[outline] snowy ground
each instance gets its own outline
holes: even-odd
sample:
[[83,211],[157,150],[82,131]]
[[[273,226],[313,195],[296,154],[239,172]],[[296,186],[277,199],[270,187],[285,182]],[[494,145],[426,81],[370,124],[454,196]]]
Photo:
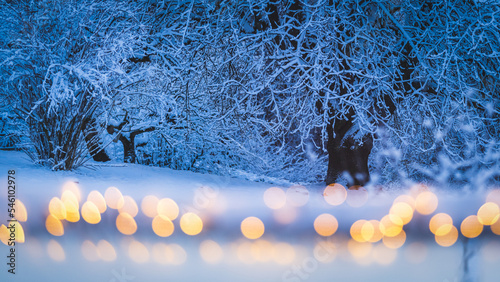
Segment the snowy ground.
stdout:
[[[457,240],[449,248],[438,245],[429,229],[429,220],[435,213],[447,213],[454,219],[453,225],[460,231],[460,222],[469,215],[475,214],[484,202],[488,191],[469,193],[434,190],[440,201],[437,209],[430,215],[414,214],[412,221],[404,227],[406,239],[401,247],[392,249],[381,243],[357,243],[351,239],[350,228],[355,221],[362,219],[380,219],[389,212],[394,199],[408,190],[369,189],[366,195],[348,194],[346,202],[336,206],[328,205],[323,196],[324,186],[315,185],[288,191],[285,207],[275,210],[268,207],[263,199],[264,192],[273,185],[236,179],[137,165],[110,164],[68,172],[55,172],[34,165],[20,152],[0,151],[0,207],[2,224],[8,219],[7,193],[8,171],[15,170],[16,182],[16,197],[26,205],[28,220],[22,224],[25,234],[25,243],[16,245],[16,275],[8,274],[7,257],[10,248],[1,243],[0,252],[3,261],[0,276],[0,281],[426,281],[461,281],[464,277],[464,260],[467,275],[478,281],[498,281],[500,257],[500,236],[493,234],[487,225],[478,238],[466,240],[460,233]],[[108,207],[98,224],[89,224],[82,218],[76,223],[64,221],[64,236],[52,236],[45,226],[49,203],[53,197],[61,197],[64,185],[70,182],[76,182],[82,197],[80,209],[90,191],[97,190],[103,195],[109,186],[117,187],[123,195],[129,195],[137,203],[139,211],[135,218],[138,230],[132,235],[123,235],[117,228],[115,222],[119,212]],[[167,237],[159,237],[152,230],[152,219],[144,214],[140,203],[148,195],[173,199],[179,207],[179,218],[173,219],[174,233]],[[338,229],[334,235],[327,237],[318,236],[313,226],[316,216],[328,212],[338,220]],[[265,224],[265,234],[257,240],[245,239],[240,229],[241,221],[250,216],[257,217]],[[186,235],[180,227],[180,216],[189,212],[196,214],[203,220],[203,230],[197,235]],[[305,205],[292,208],[289,203],[300,205],[302,201]],[[356,198],[368,196],[366,202]]]

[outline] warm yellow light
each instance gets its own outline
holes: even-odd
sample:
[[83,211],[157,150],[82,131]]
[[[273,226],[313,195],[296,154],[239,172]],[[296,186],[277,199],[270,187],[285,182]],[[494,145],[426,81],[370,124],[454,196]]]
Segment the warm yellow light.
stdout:
[[429,223],[429,228],[432,233],[438,236],[443,236],[450,232],[453,226],[453,222],[452,217],[445,213],[438,213],[432,217]]
[[50,258],[55,261],[64,261],[65,259],[65,254],[64,250],[60,244],[56,241],[52,239],[51,239],[48,244],[47,247],[47,251]]
[[405,243],[406,239],[406,234],[404,230],[401,230],[398,235],[390,237],[386,236],[384,236],[382,240],[384,245],[389,248],[395,249],[399,248]]
[[394,203],[390,210],[389,214],[398,216],[402,221],[403,226],[404,225],[409,223],[413,217],[413,209],[408,203],[402,202],[396,202],[398,203]]
[[180,225],[181,229],[185,234],[193,236],[198,234],[202,231],[203,227],[203,223],[201,219],[197,214],[190,212],[188,212],[183,215],[180,220]]
[[224,253],[220,245],[214,241],[212,240],[204,240],[200,245],[199,250],[201,258],[206,262],[210,264],[214,264],[218,263],[222,260]]
[[152,224],[152,226],[154,233],[161,237],[167,237],[174,233],[174,225],[171,220],[167,217],[162,215],[158,215],[153,219]]
[[114,187],[109,187],[105,192],[104,197],[107,204],[109,208],[116,209],[120,209],[124,204],[124,199],[122,194],[118,188]]
[[62,193],[61,200],[63,203],[70,202],[77,208],[75,209],[79,209],[79,201],[77,197],[73,192],[69,190],[66,190]]
[[267,189],[264,193],[263,198],[265,203],[267,207],[274,210],[282,208],[285,205],[286,201],[286,194],[284,190],[280,188],[276,187],[272,187]]
[[278,264],[282,265],[286,265],[290,264],[295,260],[296,254],[294,247],[289,244],[284,242],[281,242],[274,245],[274,247],[273,260]]
[[82,206],[81,212],[83,219],[87,222],[91,224],[96,224],[100,222],[101,220],[101,215],[98,208],[97,207],[93,202],[87,201]]
[[80,189],[76,183],[72,181],[67,181],[63,186],[63,190],[62,188],[63,194],[67,191],[71,192],[76,198],[77,202],[80,203],[81,201],[81,193]]
[[500,220],[498,220],[498,221],[491,225],[491,230],[494,234],[499,235],[500,235]]
[[247,217],[242,221],[241,226],[241,231],[244,236],[249,239],[257,239],[261,237],[264,234],[265,228],[263,223],[259,218],[255,217]]
[[324,189],[323,196],[326,202],[331,205],[336,206],[341,204],[346,200],[347,194],[345,187],[340,184],[335,183],[329,185]]
[[372,250],[372,244],[368,242],[360,242],[352,239],[348,241],[347,245],[349,253],[355,258],[364,258],[370,255],[370,254]]
[[128,195],[123,197],[124,201],[124,203],[122,207],[118,209],[120,213],[125,212],[134,217],[138,214],[138,207],[134,199]]
[[67,198],[63,200],[63,202],[66,212],[66,217],[65,219],[70,222],[77,222],[80,220],[80,216],[78,203],[74,204],[76,203],[72,200]]
[[440,245],[440,246],[447,247],[451,246],[457,241],[458,237],[458,231],[456,227],[454,226],[453,225],[451,229],[447,234],[443,235],[435,235],[435,239],[436,243]]
[[271,242],[262,239],[258,239],[252,243],[250,251],[254,259],[259,262],[266,262],[270,261],[273,257],[274,253],[274,247]]
[[354,207],[360,207],[364,205],[367,202],[368,198],[368,191],[364,187],[357,185],[350,187],[347,191],[347,196],[346,201],[349,206]]
[[60,236],[64,235],[64,228],[62,223],[58,218],[51,214],[50,213],[47,217],[45,224],[47,231],[51,234],[55,236]]
[[17,200],[16,198],[14,207],[15,209],[15,217],[18,221],[22,222],[26,222],[28,217],[27,211],[25,206],[18,198]]
[[424,215],[428,215],[434,212],[436,209],[438,205],[438,199],[436,195],[430,191],[423,191],[416,197],[415,204],[415,208],[420,214]]
[[499,206],[495,203],[491,202],[487,202],[480,207],[477,213],[477,217],[480,223],[484,225],[491,225],[498,221],[498,220],[500,216],[500,211]]
[[82,243],[81,250],[82,254],[85,259],[89,261],[95,261],[99,260],[99,256],[97,246],[96,248],[95,244],[88,240],[86,240]]
[[157,205],[157,213],[164,216],[168,217],[170,220],[174,220],[178,217],[179,213],[179,208],[176,202],[173,200],[169,198],[164,198],[160,200],[159,201]]
[[108,241],[104,240],[100,240],[97,245],[97,252],[99,257],[103,260],[109,262],[116,260],[117,257],[115,249]]
[[8,240],[10,236],[9,235],[10,233],[6,226],[3,223],[0,227],[0,240],[3,244],[8,245]]
[[461,224],[460,228],[461,232],[465,237],[470,238],[474,238],[478,236],[482,233],[483,229],[483,226],[479,221],[478,217],[475,215],[471,215],[464,219]]
[[148,217],[153,218],[158,214],[157,208],[159,200],[156,196],[151,195],[147,195],[149,196],[144,197],[141,203],[141,209],[143,213],[144,214]]
[[320,215],[315,219],[314,224],[314,228],[319,235],[324,236],[330,236],[334,234],[337,230],[338,226],[338,222],[337,220],[334,216],[330,214],[325,213]]
[[370,242],[373,237],[375,232],[375,228],[372,223],[373,222],[367,221],[362,225],[361,230],[361,237],[362,237],[364,241]]
[[103,195],[99,192],[95,190],[92,190],[87,197],[87,201],[94,203],[95,205],[98,209],[101,214],[105,212],[107,208],[107,205]]
[[400,202],[408,204],[414,211],[415,207],[415,200],[412,196],[408,195],[399,195],[393,202],[393,204],[400,203]]
[[379,226],[381,233],[386,237],[393,237],[398,235],[402,230],[403,225],[403,221],[399,216],[392,214],[391,214],[384,216],[380,221]]
[[51,199],[51,200],[49,203],[49,212],[57,218],[61,220],[66,219],[67,215],[65,206],[64,204],[59,198],[55,197]]
[[382,232],[380,230],[380,222],[377,220],[371,220],[369,221],[373,227],[373,234],[369,240],[368,241],[372,243],[373,243],[377,242],[381,240],[383,236]]
[[357,221],[353,223],[350,229],[350,234],[353,239],[358,242],[364,242],[368,241],[364,238],[362,231],[362,229],[364,225],[367,221],[365,220],[357,220]]
[[286,192],[286,198],[288,203],[293,206],[298,207],[304,206],[308,201],[309,199],[309,193],[306,187],[305,187],[301,185],[296,185],[289,187]]
[[133,217],[126,213],[121,213],[117,216],[116,221],[116,226],[117,228],[122,234],[127,235],[131,235],[135,233],[137,229],[137,225],[136,222]]
[[137,241],[134,240],[129,244],[128,251],[129,256],[134,262],[139,263],[146,263],[149,259],[149,252],[147,248],[141,243]]

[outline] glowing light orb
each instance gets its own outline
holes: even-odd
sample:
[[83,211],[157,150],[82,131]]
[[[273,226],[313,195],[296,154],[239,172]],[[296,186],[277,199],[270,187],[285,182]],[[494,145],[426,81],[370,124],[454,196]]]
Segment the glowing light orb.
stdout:
[[364,205],[367,202],[368,198],[368,191],[364,187],[357,185],[350,187],[347,191],[347,195],[346,200],[347,204],[352,207],[360,207]]
[[98,209],[101,214],[105,212],[107,208],[107,205],[103,195],[98,191],[94,190],[90,192],[87,197],[87,201],[90,202],[94,203],[95,205]]
[[167,217],[171,220],[175,220],[178,217],[179,213],[179,208],[176,202],[173,200],[169,198],[164,198],[160,200],[159,201],[157,205],[157,214],[162,215]]
[[276,187],[272,187],[267,189],[264,193],[263,198],[265,203],[267,207],[274,210],[282,208],[285,205],[286,201],[286,194],[284,190],[280,188]]
[[158,212],[157,208],[159,200],[156,196],[151,195],[147,195],[149,196],[144,197],[141,203],[141,209],[144,215],[148,217],[153,218],[158,214]]
[[398,235],[390,237],[386,236],[383,237],[382,241],[385,246],[389,248],[396,249],[397,249],[404,245],[404,244],[406,240],[406,234],[404,230],[401,230]]
[[167,237],[174,233],[174,225],[171,220],[167,217],[162,215],[158,215],[153,219],[152,224],[152,226],[154,233],[161,237]]
[[412,196],[408,195],[399,195],[393,202],[393,204],[400,203],[400,202],[408,204],[412,209],[413,211],[415,208],[415,200]]
[[289,187],[286,192],[286,196],[287,202],[291,205],[296,207],[300,207],[306,205],[309,199],[309,191],[304,186],[300,185],[295,185],[290,187]]
[[210,264],[214,264],[219,263],[222,259],[224,254],[223,250],[219,244],[212,240],[204,240],[200,245],[199,250],[200,253],[200,257],[206,262]]
[[494,234],[499,235],[500,235],[500,220],[498,220],[498,221],[491,225],[491,230]]
[[51,199],[49,203],[49,213],[61,220],[65,219],[67,216],[66,209],[64,204],[59,198],[55,197]]
[[96,224],[100,222],[101,220],[101,215],[96,205],[92,202],[86,201],[82,206],[81,212],[83,219],[87,222],[91,224]]
[[55,261],[64,261],[65,259],[65,252],[61,245],[56,241],[52,239],[48,242],[47,249],[47,251],[50,258]]
[[362,229],[364,225],[367,221],[365,220],[357,220],[357,221],[353,223],[350,229],[350,234],[352,238],[353,239],[358,242],[366,242],[365,238],[364,238]]
[[110,262],[116,260],[117,256],[115,249],[108,241],[104,240],[100,240],[97,245],[97,251],[99,258],[100,258],[104,261]]
[[88,240],[86,240],[82,243],[81,250],[82,254],[85,259],[89,261],[95,261],[99,260],[99,255],[97,247],[95,244]]
[[201,219],[197,214],[190,212],[188,212],[183,215],[180,220],[180,226],[182,231],[186,234],[192,236],[199,234],[202,231],[203,227],[203,223]]
[[147,248],[141,243],[138,241],[133,240],[129,245],[128,250],[128,254],[130,259],[137,263],[146,263],[149,259],[149,252]]
[[437,209],[438,203],[438,199],[436,195],[430,191],[424,191],[419,194],[418,195],[415,200],[415,208],[420,214],[424,215],[428,215],[432,213]]
[[[16,221],[17,222],[9,222],[5,228],[3,227],[0,228],[0,237],[4,243],[6,242],[13,242],[8,240],[9,239],[15,239],[14,243],[24,243],[25,241],[25,235],[24,230],[20,222]],[[12,235],[11,231],[15,232]],[[13,229],[10,228],[12,227]],[[5,242],[4,241],[5,238]]]
[[454,226],[452,226],[451,230],[446,234],[441,236],[439,235],[435,235],[435,239],[436,243],[440,245],[440,246],[447,247],[451,246],[457,241],[458,237],[458,231],[456,227]]
[[116,226],[119,231],[123,234],[126,235],[130,235],[134,234],[137,230],[137,224],[133,217],[126,213],[121,213],[117,216],[116,221]]
[[122,207],[118,209],[120,213],[125,212],[134,217],[138,214],[138,207],[134,199],[128,195],[123,197],[124,201],[124,203]]
[[68,199],[64,199],[63,202],[66,212],[66,217],[65,219],[69,222],[77,222],[80,220],[79,205],[72,200],[67,198]]
[[79,209],[79,201],[77,197],[73,192],[69,190],[65,190],[62,194],[61,196],[61,200],[63,203],[70,202],[77,208],[75,209]]
[[25,206],[18,198],[17,200],[16,198],[14,207],[15,209],[15,217],[18,221],[22,222],[26,222],[28,217],[28,214]]
[[314,228],[319,235],[324,236],[330,236],[334,234],[337,230],[338,226],[338,221],[333,215],[325,213],[320,215],[315,219],[314,224]]
[[80,203],[81,201],[81,193],[80,189],[76,183],[72,181],[67,181],[63,186],[62,190],[64,195],[64,192],[68,191],[75,195],[77,202]]
[[372,222],[368,221],[365,221],[362,226],[361,229],[361,236],[365,242],[370,242],[374,235],[375,231],[375,226],[373,226]]
[[399,217],[402,221],[402,224],[405,225],[409,223],[413,217],[413,209],[408,203],[402,202],[398,202],[394,204],[393,204],[390,210],[389,214],[395,215]]
[[4,224],[3,223],[0,227],[0,240],[3,244],[8,245],[8,240],[10,236],[10,232]]
[[105,192],[104,197],[107,204],[109,208],[116,209],[121,209],[124,204],[124,198],[121,192],[118,188],[114,187],[109,187]]
[[477,213],[477,217],[480,223],[484,225],[491,225],[498,221],[498,220],[500,216],[500,211],[499,206],[495,203],[491,202],[487,202],[480,207]]
[[60,236],[64,235],[64,228],[62,222],[56,217],[52,214],[49,214],[46,219],[45,224],[47,231],[52,235],[56,236]]
[[241,222],[241,226],[240,226],[242,234],[247,238],[250,239],[257,239],[261,237],[264,234],[265,228],[263,223],[259,218],[255,217],[247,217]]
[[329,185],[324,189],[323,196],[326,202],[331,205],[336,206],[341,204],[346,200],[347,196],[347,192],[345,188],[345,187],[340,184],[335,183]]
[[478,236],[482,233],[483,229],[483,226],[476,215],[471,215],[464,219],[461,224],[460,228],[461,232],[465,237],[470,238],[474,238]]
[[295,260],[296,254],[294,247],[289,244],[284,242],[281,242],[274,245],[273,261],[274,260],[277,264],[284,265],[288,265],[292,263]]
[[438,213],[432,217],[429,223],[429,228],[432,233],[438,236],[443,236],[450,232],[453,227],[453,222],[452,217],[445,213]]
[[379,225],[380,232],[386,237],[392,237],[396,236],[402,231],[403,225],[403,221],[399,216],[392,214],[390,214],[385,216],[380,220]]
[[380,222],[377,220],[370,220],[369,222],[373,227],[373,235],[366,241],[373,243],[375,243],[381,240],[382,240],[384,234],[380,231]]

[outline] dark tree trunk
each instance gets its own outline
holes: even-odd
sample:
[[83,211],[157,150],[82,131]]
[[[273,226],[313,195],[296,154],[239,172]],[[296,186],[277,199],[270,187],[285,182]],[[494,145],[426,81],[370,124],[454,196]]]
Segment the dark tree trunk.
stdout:
[[88,149],[95,162],[96,161],[100,162],[104,162],[111,161],[109,157],[102,146],[102,141],[98,133],[96,122],[95,118],[90,118],[85,121],[83,126],[84,132],[84,138]]
[[119,140],[122,142],[124,150],[124,163],[134,163],[136,162],[135,143],[135,135],[131,134],[129,138],[126,137],[122,134],[120,134]]

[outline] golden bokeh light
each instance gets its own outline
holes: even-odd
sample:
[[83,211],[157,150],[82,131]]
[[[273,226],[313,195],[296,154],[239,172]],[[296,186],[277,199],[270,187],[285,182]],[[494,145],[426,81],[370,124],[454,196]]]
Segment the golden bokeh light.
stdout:
[[203,221],[197,214],[190,212],[183,214],[180,220],[180,226],[182,231],[186,234],[192,236],[199,234],[202,231],[203,227]]
[[70,190],[66,190],[62,193],[61,198],[61,200],[66,206],[66,202],[70,202],[77,208],[75,209],[79,209],[79,201],[76,195]]
[[346,200],[347,196],[347,192],[345,188],[345,187],[340,184],[336,183],[328,185],[324,190],[323,195],[323,196],[326,202],[331,205],[335,206],[340,205]]
[[119,231],[123,234],[126,235],[130,235],[134,234],[137,230],[137,224],[133,217],[126,213],[121,213],[117,216],[116,221],[116,226]]
[[260,239],[258,239],[252,243],[250,251],[254,259],[259,262],[266,262],[270,261],[273,257],[274,253],[274,247],[272,243],[266,240]]
[[157,204],[157,214],[165,216],[169,218],[170,220],[174,220],[178,217],[179,213],[179,208],[176,202],[173,200],[169,198],[162,198]]
[[120,213],[125,212],[134,217],[138,214],[138,208],[137,204],[133,198],[127,195],[123,197],[124,201],[124,203],[122,207],[118,209]]
[[365,221],[362,226],[361,229],[361,236],[365,242],[370,242],[373,237],[375,233],[375,225],[374,227],[371,221]]
[[141,203],[141,209],[142,213],[148,217],[153,218],[158,214],[158,212],[157,208],[159,200],[156,196],[151,195],[147,195],[149,196],[144,197]]
[[500,211],[499,206],[495,203],[491,202],[487,202],[480,207],[477,213],[477,217],[480,223],[484,225],[491,225],[497,222],[500,216]]
[[446,247],[452,246],[457,241],[458,237],[458,231],[456,227],[454,226],[452,226],[451,231],[446,234],[441,236],[437,235],[435,235],[435,242],[441,246]]
[[285,205],[286,201],[286,194],[284,190],[280,188],[276,187],[272,187],[267,189],[264,193],[263,198],[265,203],[267,207],[274,210],[282,208]]
[[16,198],[14,207],[15,209],[15,217],[18,221],[22,222],[26,222],[28,217],[28,214],[25,206],[18,198],[17,200]]
[[398,216],[402,221],[402,224],[405,225],[409,223],[413,217],[413,209],[408,203],[404,202],[398,202],[393,204],[390,210],[389,214]]
[[286,201],[291,205],[296,207],[300,207],[306,205],[309,199],[309,192],[306,187],[305,187],[301,185],[294,185],[290,187],[289,187],[286,192]]
[[337,230],[338,226],[338,221],[333,215],[325,213],[320,215],[315,219],[314,224],[314,228],[317,233],[322,236],[330,236],[334,234]]
[[49,205],[49,213],[53,215],[57,218],[61,220],[66,219],[67,215],[65,206],[63,202],[58,198],[56,197],[54,197],[50,200]]
[[56,236],[60,236],[64,235],[64,228],[62,222],[56,217],[52,214],[49,214],[46,219],[45,224],[47,231],[52,235]]
[[152,222],[152,228],[155,234],[161,237],[167,237],[174,233],[174,225],[171,220],[167,217],[162,215],[156,215]]
[[117,256],[115,249],[108,241],[104,240],[100,240],[97,245],[97,251],[99,258],[103,260],[104,261],[110,262],[116,260]]
[[257,239],[261,237],[264,234],[265,228],[263,223],[259,218],[255,217],[247,217],[241,222],[241,226],[240,226],[242,234],[247,238],[250,239]]
[[77,222],[80,220],[80,216],[78,203],[74,204],[76,203],[72,200],[67,198],[63,200],[63,202],[66,212],[66,217],[65,219],[69,222]]
[[385,216],[380,220],[379,224],[380,232],[386,237],[392,237],[396,236],[402,231],[403,225],[403,221],[399,216],[392,214],[390,214]]
[[370,255],[373,247],[371,243],[367,242],[361,242],[354,240],[350,239],[347,244],[347,247],[350,254],[355,258],[364,258]]
[[220,262],[223,258],[224,254],[223,250],[220,245],[216,242],[212,240],[204,240],[200,245],[199,249],[200,255],[200,256],[203,260],[204,261],[210,264],[216,264]]
[[106,189],[104,196],[106,202],[108,207],[114,209],[120,209],[124,204],[124,198],[121,192],[118,188],[114,187],[110,187]]
[[88,240],[86,240],[82,243],[81,250],[82,254],[84,258],[88,261],[95,261],[99,260],[99,255],[98,250],[95,244]]
[[415,207],[415,200],[412,196],[408,195],[399,195],[393,202],[393,204],[400,203],[400,202],[408,204],[414,211]]
[[94,203],[95,205],[98,209],[101,214],[105,212],[107,208],[107,205],[103,195],[98,191],[94,190],[90,192],[87,197],[87,201]]
[[494,234],[499,235],[500,235],[500,220],[498,220],[498,221],[491,225],[491,230]]
[[55,261],[64,261],[66,257],[65,254],[65,252],[61,245],[56,241],[52,239],[48,242],[47,248],[47,252],[50,258]]
[[367,189],[361,186],[357,185],[350,187],[347,191],[347,195],[346,200],[347,204],[352,207],[360,207],[364,205],[367,202],[368,198],[368,193]]
[[367,221],[362,219],[361,220],[357,220],[357,221],[353,223],[350,229],[350,234],[352,238],[353,239],[358,242],[366,242],[365,238],[363,238],[367,235],[363,236],[363,230],[362,230],[364,225]]
[[429,223],[429,228],[432,233],[438,236],[443,236],[450,232],[453,226],[453,220],[450,215],[449,215],[445,213],[439,213],[434,215],[431,219]]
[[128,254],[130,259],[137,263],[145,263],[149,261],[149,252],[147,248],[141,242],[134,240],[129,244],[128,249]]
[[398,235],[389,237],[390,236],[384,236],[382,240],[383,244],[387,247],[389,248],[396,249],[400,248],[405,243],[406,239],[406,234],[404,230],[401,230]]
[[438,203],[438,199],[436,195],[430,191],[424,191],[419,194],[418,195],[415,200],[415,208],[420,214],[424,215],[428,215],[432,213],[437,209]]
[[82,206],[81,212],[83,219],[87,222],[91,224],[96,224],[100,222],[101,220],[101,215],[98,208],[93,202],[87,201]]
[[373,235],[366,241],[373,243],[375,243],[379,241],[383,238],[383,234],[380,230],[380,222],[377,220],[370,220],[369,222],[373,227]]
[[372,252],[373,257],[374,261],[381,265],[385,265],[386,266],[391,264],[396,260],[397,256],[397,249],[395,248],[390,248],[383,244],[384,243],[379,243],[374,246]]
[[63,194],[67,191],[71,192],[74,196],[75,195],[77,202],[80,203],[82,198],[80,189],[77,184],[73,181],[68,181],[64,183],[62,190]]
[[476,215],[470,215],[462,221],[460,228],[462,235],[468,238],[474,238],[478,236],[482,233],[483,229],[483,226]]
[[296,254],[295,248],[289,244],[285,242],[279,242],[274,245],[273,259],[277,264],[284,265],[288,265],[292,263],[295,260]]
[[3,244],[8,245],[8,241],[10,232],[4,224],[3,223],[0,227],[0,240]]

